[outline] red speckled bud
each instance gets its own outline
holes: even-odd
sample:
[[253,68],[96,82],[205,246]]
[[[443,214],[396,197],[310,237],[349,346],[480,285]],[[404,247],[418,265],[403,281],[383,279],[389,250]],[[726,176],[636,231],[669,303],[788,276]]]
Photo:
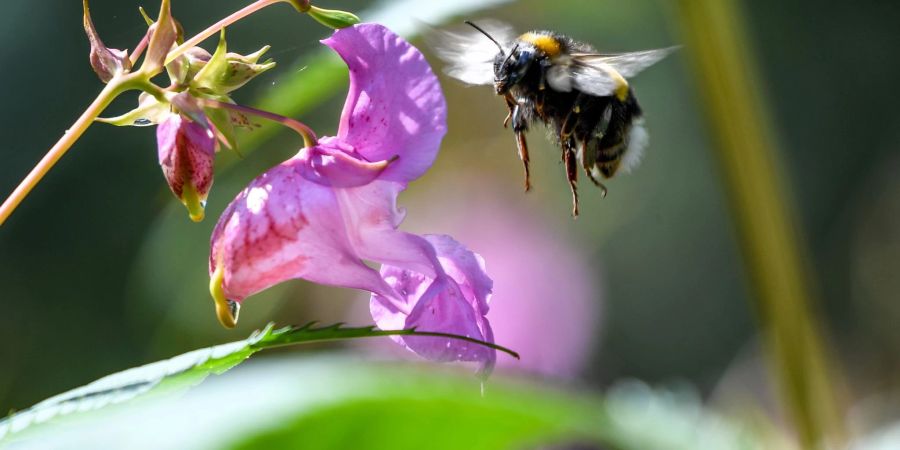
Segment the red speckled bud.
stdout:
[[157,135],[159,162],[171,190],[186,206],[193,221],[203,220],[205,201],[213,181],[213,165],[216,143],[211,127],[203,116],[201,124],[181,114],[173,114],[157,126]]

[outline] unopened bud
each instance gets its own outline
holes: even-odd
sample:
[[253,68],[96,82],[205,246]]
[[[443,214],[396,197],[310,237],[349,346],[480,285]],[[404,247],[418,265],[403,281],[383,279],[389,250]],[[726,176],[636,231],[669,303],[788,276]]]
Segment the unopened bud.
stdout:
[[325,26],[335,29],[345,28],[360,23],[360,19],[355,15],[348,12],[337,10],[331,10],[319,8],[315,6],[310,5],[309,9],[305,12],[308,14],[314,19]]
[[159,73],[164,65],[165,60],[167,56],[178,36],[178,28],[175,21],[172,17],[170,7],[170,0],[162,0],[159,17],[155,23],[148,29],[149,41],[146,56],[141,70],[151,75]]
[[180,86],[187,85],[207,63],[211,57],[208,51],[200,47],[192,47],[165,66],[173,85]]
[[190,81],[192,86],[216,95],[225,95],[239,88],[256,76],[270,69],[275,66],[275,62],[268,60],[262,63],[258,62],[261,57],[270,47],[264,47],[258,51],[249,55],[243,55],[227,52],[227,43],[225,37],[225,29],[220,32],[220,40],[215,52],[207,61],[196,60],[191,66],[202,67]]
[[203,219],[206,198],[213,182],[213,164],[215,153],[215,139],[210,125],[205,119],[200,123],[180,114],[173,114],[158,126],[157,133],[159,162],[170,188],[186,207],[192,220],[199,221]]
[[276,64],[273,60],[269,59],[261,63],[258,62],[261,56],[269,50],[270,46],[265,46],[256,52],[248,55],[242,55],[234,53],[229,53],[225,56],[229,67],[221,83],[226,92],[231,92],[241,87],[249,81],[264,72],[273,68]]
[[84,18],[83,16],[84,27],[90,43],[91,48],[90,53],[90,62],[93,69],[98,76],[104,83],[108,82],[117,74],[131,70],[131,62],[128,56],[127,50],[120,50],[107,48],[102,41],[97,33],[90,16],[88,0],[83,0]]

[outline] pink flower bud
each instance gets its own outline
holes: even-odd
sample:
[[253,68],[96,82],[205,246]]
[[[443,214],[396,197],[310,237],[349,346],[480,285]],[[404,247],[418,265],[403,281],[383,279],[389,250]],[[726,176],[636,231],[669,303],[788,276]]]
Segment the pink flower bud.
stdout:
[[213,180],[213,165],[216,143],[211,127],[203,116],[201,124],[180,114],[172,114],[157,126],[157,136],[159,162],[171,190],[186,206],[193,221],[203,220],[205,202]]

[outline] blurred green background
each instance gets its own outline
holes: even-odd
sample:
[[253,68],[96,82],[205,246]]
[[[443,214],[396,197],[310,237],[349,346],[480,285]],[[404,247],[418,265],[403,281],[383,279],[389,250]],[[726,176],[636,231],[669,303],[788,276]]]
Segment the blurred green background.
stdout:
[[[569,195],[556,149],[536,130],[531,135],[535,190],[521,194],[521,171],[511,133],[500,126],[506,109],[488,88],[468,88],[451,79],[442,78],[450,109],[450,130],[435,166],[400,198],[410,211],[405,228],[419,232],[460,230],[475,240],[491,213],[464,201],[486,193],[522,221],[541,230],[580,265],[589,282],[562,274],[549,280],[560,286],[544,300],[564,316],[571,303],[586,304],[592,320],[581,320],[580,362],[566,375],[590,386],[603,387],[625,376],[649,381],[686,380],[711,395],[723,386],[752,385],[760,379],[749,292],[697,91],[682,54],[676,54],[632,81],[647,117],[652,141],[643,164],[634,173],[611,180],[607,199],[582,182],[582,217],[569,218]],[[239,339],[272,319],[281,324],[346,320],[365,325],[365,298],[350,291],[293,281],[247,301],[238,331],[226,331],[217,324],[207,290],[208,237],[223,206],[255,175],[293,154],[301,142],[285,132],[217,175],[205,221],[194,225],[166,187],[157,164],[154,130],[95,125],[71,150],[0,230],[0,411],[18,409],[111,372],[178,354],[198,347]],[[896,387],[900,345],[900,279],[895,275],[900,256],[900,113],[896,110],[900,9],[894,1],[819,2],[761,0],[743,3],[768,100],[807,245],[833,352],[839,357],[854,398]],[[88,45],[81,27],[81,3],[71,0],[39,8],[23,0],[7,0],[1,16],[2,96],[0,192],[8,194],[101,88],[87,61]],[[672,3],[661,0],[523,1],[477,14],[510,22],[519,29],[546,28],[561,31],[606,51],[625,51],[679,44]],[[236,100],[250,105],[296,71],[305,70],[304,56],[318,49],[326,29],[277,5],[229,29],[229,49],[246,54],[267,43],[279,65],[237,93]],[[93,0],[93,19],[108,46],[132,47],[146,29],[132,2]],[[173,12],[190,33],[247,3],[242,0],[174,1]],[[322,135],[333,133],[344,95],[343,90],[301,119]],[[554,259],[532,257],[526,278],[553,271]],[[592,288],[583,298],[566,298],[570,284],[581,282]],[[370,5],[366,2],[334,1],[322,5],[359,11]],[[530,333],[552,340],[554,331],[537,323]],[[110,113],[126,110],[134,103],[131,97],[116,103]],[[423,43],[421,47],[435,67],[441,65]],[[529,241],[494,244],[528,248]]]

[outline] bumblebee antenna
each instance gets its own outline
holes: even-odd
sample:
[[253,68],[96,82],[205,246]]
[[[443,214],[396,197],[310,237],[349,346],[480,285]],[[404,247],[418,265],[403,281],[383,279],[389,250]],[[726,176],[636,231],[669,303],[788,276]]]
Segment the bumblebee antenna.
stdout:
[[468,20],[464,21],[464,23],[472,27],[484,35],[489,39],[500,49],[501,53],[506,54],[501,44],[493,37],[483,29],[474,23]]

